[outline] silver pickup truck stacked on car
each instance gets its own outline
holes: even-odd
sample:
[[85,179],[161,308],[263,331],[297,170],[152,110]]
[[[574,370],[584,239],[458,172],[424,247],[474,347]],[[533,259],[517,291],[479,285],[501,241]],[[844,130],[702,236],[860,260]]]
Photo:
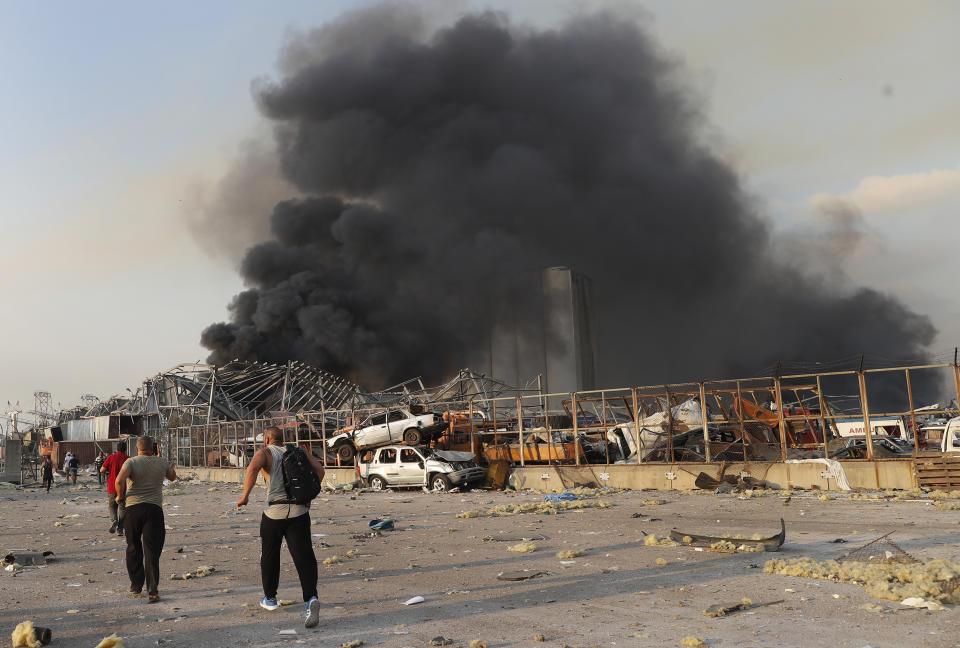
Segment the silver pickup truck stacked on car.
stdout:
[[340,460],[345,463],[352,461],[355,455],[360,451],[394,443],[402,443],[411,446],[429,442],[439,433],[446,429],[447,425],[440,417],[433,414],[414,415],[405,409],[392,409],[372,414],[352,430],[338,434],[327,440],[327,448],[333,451]]
[[359,463],[357,469],[360,479],[376,490],[394,486],[426,487],[439,491],[445,491],[455,487],[463,487],[483,482],[486,476],[486,471],[476,463],[474,455],[469,452],[434,450],[421,446],[390,445],[376,449],[371,460]]

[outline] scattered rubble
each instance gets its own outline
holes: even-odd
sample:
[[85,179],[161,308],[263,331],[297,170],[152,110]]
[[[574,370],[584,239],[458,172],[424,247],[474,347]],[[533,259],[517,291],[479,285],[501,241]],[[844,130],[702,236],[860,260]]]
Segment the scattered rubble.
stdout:
[[507,547],[507,551],[521,553],[530,553],[536,550],[536,544],[529,542],[523,542],[518,544]]
[[181,574],[171,574],[170,580],[187,580],[195,578],[202,578],[208,576],[216,571],[215,567],[209,566],[201,566],[192,572],[188,572]]
[[482,517],[500,517],[527,513],[554,514],[564,511],[592,508],[608,508],[614,505],[604,500],[590,501],[578,500],[577,501],[541,502],[532,503],[499,505],[483,510],[475,510],[459,513],[456,517],[462,519]]
[[561,551],[556,554],[556,557],[560,559],[568,560],[572,559],[586,555],[586,550],[568,550],[566,551]]
[[773,559],[764,564],[764,572],[767,573],[852,583],[863,586],[871,597],[899,602],[912,597],[920,597],[946,603],[960,603],[960,563],[939,559],[915,563],[893,562],[827,561],[819,562],[807,557],[785,560]]

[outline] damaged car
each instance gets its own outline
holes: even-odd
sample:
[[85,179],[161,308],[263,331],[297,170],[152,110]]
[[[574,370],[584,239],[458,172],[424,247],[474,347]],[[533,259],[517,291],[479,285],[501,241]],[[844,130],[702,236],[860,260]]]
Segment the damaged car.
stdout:
[[447,428],[447,423],[438,416],[431,413],[416,415],[405,409],[392,409],[371,414],[355,428],[336,435],[327,440],[327,447],[343,463],[350,463],[357,453],[364,450],[393,443],[403,443],[410,446],[431,442],[436,436]]
[[376,491],[391,487],[425,487],[438,491],[443,491],[475,485],[484,481],[486,477],[486,470],[478,465],[473,454],[469,452],[435,450],[422,446],[389,445],[366,453],[357,467],[358,477]]

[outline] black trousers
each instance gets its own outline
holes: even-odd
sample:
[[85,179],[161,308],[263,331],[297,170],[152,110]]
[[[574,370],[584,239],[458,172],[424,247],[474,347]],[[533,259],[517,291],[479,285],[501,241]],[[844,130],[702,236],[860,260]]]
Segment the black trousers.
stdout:
[[146,585],[148,594],[156,594],[158,590],[159,570],[159,561],[165,539],[165,524],[162,508],[154,504],[143,503],[125,507],[123,515],[123,526],[127,542],[126,565],[132,588],[139,589]]
[[264,594],[267,598],[276,598],[279,583],[281,542],[284,538],[298,573],[304,602],[317,596],[318,567],[311,540],[309,512],[293,518],[275,520],[262,515],[260,527],[260,534],[262,543],[261,564],[261,575]]

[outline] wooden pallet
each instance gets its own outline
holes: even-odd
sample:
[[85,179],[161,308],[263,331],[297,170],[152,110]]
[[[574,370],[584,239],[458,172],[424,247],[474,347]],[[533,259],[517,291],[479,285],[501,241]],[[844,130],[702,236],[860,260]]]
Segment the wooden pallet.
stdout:
[[918,487],[944,489],[960,489],[960,457],[947,456],[943,455],[938,457],[918,457],[914,463],[914,473]]

